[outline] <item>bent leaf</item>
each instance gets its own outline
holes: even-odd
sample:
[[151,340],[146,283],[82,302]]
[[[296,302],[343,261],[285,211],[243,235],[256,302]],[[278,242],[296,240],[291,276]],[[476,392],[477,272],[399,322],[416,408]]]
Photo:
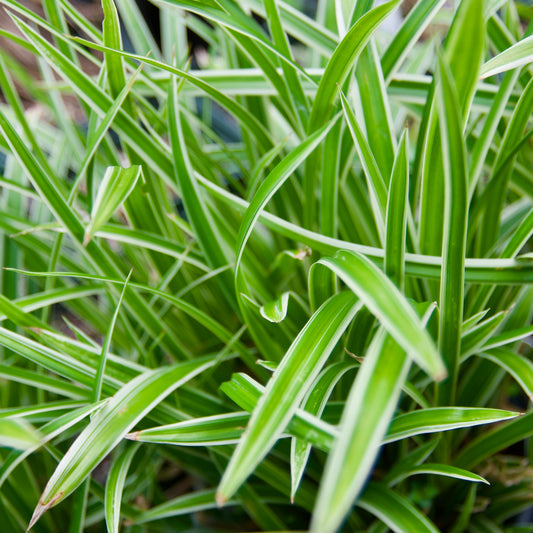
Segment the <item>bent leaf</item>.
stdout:
[[99,187],[96,199],[93,206],[89,223],[85,231],[83,242],[85,247],[93,236],[111,217],[133,190],[142,171],[140,166],[132,166],[126,169],[119,167],[108,167],[104,175],[102,182]]
[[396,341],[414,361],[436,380],[442,380],[446,375],[446,369],[432,339],[413,309],[398,289],[372,262],[362,255],[349,251],[341,250],[332,258],[323,258],[318,262],[328,267],[344,281],[378,319]]
[[268,302],[260,307],[260,313],[262,317],[271,322],[278,323],[284,320],[287,314],[288,309],[288,305],[290,293],[285,291],[282,295],[275,300]]

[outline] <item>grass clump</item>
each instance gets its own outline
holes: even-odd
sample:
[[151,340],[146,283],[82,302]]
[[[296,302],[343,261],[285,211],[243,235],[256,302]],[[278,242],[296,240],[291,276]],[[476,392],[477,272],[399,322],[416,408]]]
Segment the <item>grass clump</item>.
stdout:
[[[104,27],[95,27],[67,0],[44,0],[44,19],[13,0],[1,0],[20,33],[3,33],[35,56],[42,79],[30,81],[16,60],[3,51],[0,63],[0,149],[5,161],[0,183],[1,277],[0,516],[8,531],[120,531],[348,531],[519,531],[511,520],[532,505],[528,441],[533,429],[528,403],[533,391],[531,332],[533,266],[529,241],[533,228],[531,9],[520,3],[464,0],[452,10],[441,2],[419,0],[390,35],[379,28],[401,6],[398,0],[382,4],[319,1],[315,12],[305,14],[297,5],[273,0],[199,2],[160,0],[161,44],[156,43],[133,1],[103,0]],[[202,38],[207,48],[188,58],[190,32]],[[30,110],[21,103],[16,83],[35,99]]]

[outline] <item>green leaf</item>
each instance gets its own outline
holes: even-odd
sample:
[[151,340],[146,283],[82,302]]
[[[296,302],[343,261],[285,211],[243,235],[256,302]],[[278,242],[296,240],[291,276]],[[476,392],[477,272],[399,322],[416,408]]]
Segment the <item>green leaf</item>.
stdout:
[[[303,131],[307,116],[308,102],[304,94],[303,89],[298,74],[298,70],[294,68],[286,61],[282,61],[282,66],[284,77],[287,83],[288,93],[291,107],[295,116],[299,118],[301,132]],[[292,53],[280,19],[279,8],[274,0],[264,0],[264,4],[266,12],[266,19],[276,47],[292,64],[293,62]]]
[[482,462],[489,457],[514,444],[527,438],[533,434],[533,413],[530,412],[503,424],[499,425],[493,430],[483,433],[465,446],[458,454],[455,460],[455,464],[459,467],[467,469],[471,469]]
[[143,14],[136,2],[131,2],[128,0],[114,0],[120,14],[120,19],[125,25],[127,34],[137,52],[146,54],[151,53],[159,60],[160,56],[159,48],[143,16]]
[[533,62],[533,34],[521,40],[488,61],[482,66],[480,74],[482,79],[516,68],[526,65]]
[[[346,372],[355,368],[354,364],[343,362],[335,363],[324,369],[310,392],[306,401],[303,407],[306,412],[320,418],[334,388]],[[291,440],[291,500],[294,500],[294,496],[301,482],[311,450],[311,446],[306,440],[295,437]]]
[[99,402],[102,388],[102,384],[105,373],[106,362],[111,344],[112,336],[118,316],[120,308],[126,292],[127,286],[133,270],[130,270],[130,272],[124,283],[124,285],[117,304],[103,343],[93,388],[92,399],[93,402]]
[[122,204],[133,190],[139,178],[142,174],[142,170],[140,166],[132,166],[128,168],[116,167],[108,167],[101,182],[91,213],[90,220],[85,230],[83,241],[85,247],[95,234],[111,217]]
[[[99,115],[103,117],[112,105],[112,99],[88,76],[79,68],[62,55],[49,43],[25,23],[17,19],[16,22],[22,32],[34,43],[40,54],[50,65],[54,70],[58,71],[73,89],[79,97]],[[123,110],[119,110],[115,119],[114,126],[145,161],[170,185],[172,184],[170,177],[172,173],[172,168],[167,148],[163,146],[149,135]],[[103,51],[110,50],[105,47],[100,47]]]
[[332,297],[317,310],[292,344],[268,383],[264,393],[254,409],[246,431],[238,445],[222,478],[217,493],[217,500],[222,504],[230,498],[270,450],[285,429],[314,380],[347,327],[360,307],[351,293],[343,292]]
[[509,156],[520,141],[523,135],[533,108],[533,81],[531,79],[521,94],[512,116],[507,126],[493,165],[492,175],[484,195],[485,200],[484,215],[480,227],[481,238],[480,249],[482,253],[488,251],[496,242],[502,211],[506,196],[506,191],[516,162],[517,154]]
[[495,348],[488,351],[484,351],[479,354],[480,357],[487,359],[504,369],[508,373],[516,380],[522,389],[529,398],[533,400],[533,363],[525,357],[508,349],[499,348]]
[[444,61],[440,57],[436,95],[444,169],[445,210],[442,248],[443,270],[441,274],[440,299],[439,348],[445,360],[450,376],[445,385],[443,396],[444,403],[454,403],[460,352],[460,333],[463,320],[464,292],[464,268],[466,252],[467,217],[468,209],[466,149],[462,133],[461,111],[453,79]]
[[409,412],[398,416],[392,422],[387,436],[384,440],[385,443],[392,442],[409,437],[424,434],[450,430],[503,421],[517,417],[520,413],[496,409],[461,407],[438,407]]
[[381,64],[374,38],[371,39],[360,55],[355,73],[358,81],[358,88],[365,125],[367,137],[382,175],[389,181],[393,166],[396,141],[390,106],[391,102],[387,94],[387,89],[381,68]]
[[441,357],[437,351],[432,339],[413,309],[405,299],[395,285],[369,260],[360,254],[348,251],[340,251],[332,258],[322,258],[318,263],[325,265],[340,277],[378,319],[396,341],[418,365],[422,367],[434,380],[442,380],[446,375],[446,371]]
[[0,447],[7,447],[19,450],[25,450],[33,447],[39,445],[41,441],[41,437],[37,431],[33,428],[31,424],[22,418],[2,418],[0,421]]
[[365,356],[349,394],[339,426],[339,436],[335,441],[327,461],[319,489],[311,524],[311,533],[332,533],[338,530],[369,477],[383,439],[395,410],[410,364],[404,352],[393,339],[382,330],[376,336]]
[[[212,99],[225,108],[242,123],[243,127],[247,129],[257,140],[259,144],[267,150],[273,147],[272,142],[261,123],[249,112],[235,101],[200,78],[185,71],[159,61],[119,50],[113,50],[99,44],[77,38],[77,42],[103,52],[109,51],[127,58],[134,59],[175,75],[188,81],[210,96]],[[138,148],[142,153],[142,147],[138,146]],[[164,170],[171,170],[167,166]],[[123,133],[127,136],[127,132]],[[170,171],[167,175],[171,175]]]
[[[327,255],[331,255],[340,250],[349,250],[363,255],[369,258],[378,265],[382,264],[384,254],[381,248],[353,243],[346,240],[334,239],[308,230],[274,215],[263,211],[259,216],[259,221],[279,234],[306,245],[313,249]],[[533,283],[533,262],[521,262],[517,260],[504,259],[469,258],[465,259],[465,281],[469,283],[496,284],[516,284]],[[440,279],[442,261],[441,257],[410,253],[406,253],[405,257],[406,269],[406,274],[431,279]],[[197,180],[217,198],[241,212],[245,211],[248,207],[249,203],[197,174]]]
[[[198,187],[194,178],[194,172],[188,156],[178,105],[178,86],[176,77],[172,76],[168,94],[168,124],[174,162],[174,172],[176,180],[180,186],[184,204],[189,220],[209,265],[214,269],[228,265],[228,260],[221,244],[221,237],[217,227],[201,195],[201,191]],[[223,271],[219,277],[224,294],[232,306],[236,308],[234,293],[235,289],[230,271]]]
[[[339,87],[343,86],[358,57],[380,24],[399,4],[399,0],[391,0],[386,3],[378,6],[363,16],[350,28],[329,59],[315,95],[308,124],[308,132],[312,133],[330,120]],[[304,185],[304,191],[306,199],[304,214],[304,220],[307,226],[311,226],[315,216],[315,191],[319,165],[317,164],[319,157],[316,152],[308,161],[306,165]]]
[[381,23],[399,4],[399,0],[393,0],[378,6],[363,16],[351,27],[330,57],[316,93],[309,120],[308,131],[313,132],[327,122],[330,118],[338,87],[343,85],[359,55],[373,34]]
[[32,517],[29,530],[46,511],[68,496],[78,487],[105,456],[119,443],[129,430],[161,401],[178,387],[214,364],[214,359],[205,359],[166,367],[139,375],[118,391],[93,417],[90,423],[78,437],[60,462],[45,488]]
[[278,323],[284,320],[287,314],[290,292],[284,292],[275,300],[268,302],[262,306],[261,305],[260,311],[261,315],[267,320],[271,322]]
[[393,167],[387,203],[386,220],[386,229],[384,271],[401,291],[404,285],[407,214],[409,207],[408,203],[409,171],[408,151],[409,153],[407,130],[403,130]]
[[101,407],[102,403],[99,404],[87,405],[77,408],[71,409],[65,414],[53,418],[52,421],[40,427],[39,432],[42,437],[38,444],[33,445],[22,452],[11,456],[4,461],[0,469],[0,488],[13,470],[27,457],[51,439],[64,433],[70,428]]
[[385,217],[387,201],[387,190],[385,182],[369,144],[345,96],[341,90],[340,95],[343,111],[366,176],[372,210],[381,240],[385,241]]
[[[102,26],[104,43],[108,48],[122,49],[122,41],[120,29],[120,23],[117,10],[113,0],[102,0],[102,7],[104,14],[104,18]],[[107,76],[111,95],[116,98],[125,85],[125,78],[122,57],[107,51],[104,55]]]
[[423,514],[419,511],[408,501],[384,485],[372,482],[367,487],[365,491],[357,503],[358,506],[368,511],[385,523],[390,528],[397,533],[413,532],[422,533],[438,533],[438,530],[432,522]]
[[483,350],[489,350],[517,342],[526,338],[533,334],[533,326],[525,326],[525,327],[514,330],[506,331],[498,335],[493,336],[488,342],[483,345]]
[[122,500],[122,496],[128,470],[134,455],[138,449],[139,445],[132,444],[116,458],[112,465],[107,478],[105,488],[105,516],[108,533],[119,533],[120,525],[120,512]]
[[446,0],[421,0],[415,3],[394,37],[383,54],[381,62],[384,76],[388,84],[395,71],[399,68],[409,52],[417,42],[421,35],[444,4]]
[[[216,509],[217,505],[215,498],[215,489],[205,489],[171,499],[165,502],[139,514],[135,519],[135,524],[140,524],[162,519],[164,518],[196,513],[203,510]],[[239,503],[239,498],[234,498],[225,504],[229,506],[235,505]]]
[[424,474],[437,475],[468,481],[490,484],[487,480],[480,476],[469,471],[452,466],[440,464],[424,463],[424,464],[412,467],[411,467],[401,474],[394,478],[396,483],[410,476]]
[[465,358],[470,355],[479,351],[485,344],[488,339],[495,339],[494,334],[502,322],[507,317],[507,312],[500,312],[477,324],[466,332],[461,339],[461,350],[462,358]]
[[268,175],[261,184],[252,200],[245,211],[237,239],[235,275],[236,281],[238,283],[239,268],[246,244],[252,232],[253,228],[265,206],[283,184],[324,138],[333,126],[336,120],[332,120],[330,124],[316,131],[285,157]]
[[249,419],[249,414],[244,412],[235,412],[183,421],[173,424],[146,429],[126,435],[128,439],[142,442],[163,443],[184,446],[206,446],[221,445],[237,443]]

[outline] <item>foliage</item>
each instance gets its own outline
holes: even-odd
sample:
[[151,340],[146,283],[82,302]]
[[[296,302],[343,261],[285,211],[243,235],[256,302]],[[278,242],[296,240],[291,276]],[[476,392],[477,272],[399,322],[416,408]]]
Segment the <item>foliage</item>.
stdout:
[[[13,0],[2,0],[21,34],[3,33],[37,58],[42,80],[29,80],[18,61],[1,50],[0,150],[5,161],[0,183],[1,316],[0,341],[0,515],[4,531],[56,531],[120,531],[364,531],[518,531],[510,520],[532,505],[528,442],[533,426],[527,403],[533,394],[531,335],[533,265],[529,241],[533,228],[532,72],[531,8],[497,0],[463,0],[452,10],[441,0],[419,0],[390,36],[380,25],[400,4],[319,0],[315,13],[277,0],[161,1],[161,46],[157,45],[133,1],[105,0],[103,29],[92,26],[67,0],[44,0],[45,20]],[[19,98],[17,83],[36,99],[28,110]],[[202,38],[206,49],[188,49],[191,32]],[[80,57],[93,64],[95,76],[81,68]]]

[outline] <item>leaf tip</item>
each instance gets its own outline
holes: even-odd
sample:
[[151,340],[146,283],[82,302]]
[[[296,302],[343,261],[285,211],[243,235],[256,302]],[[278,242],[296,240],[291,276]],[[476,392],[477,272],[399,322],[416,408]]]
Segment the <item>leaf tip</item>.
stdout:
[[39,502],[35,509],[27,529],[26,528],[26,532],[29,532],[47,510],[48,510],[61,500],[64,496],[64,492],[60,491],[47,502],[48,503],[43,503],[42,498]]
[[216,503],[219,508],[223,507],[227,502],[228,500],[228,498],[219,491],[218,490],[215,496]]
[[125,438],[129,440],[139,441],[140,433],[142,432],[138,431],[134,431],[136,432],[129,433],[125,435]]
[[434,380],[437,382],[441,382],[448,377],[448,372],[445,370],[447,369],[438,369],[434,374]]

